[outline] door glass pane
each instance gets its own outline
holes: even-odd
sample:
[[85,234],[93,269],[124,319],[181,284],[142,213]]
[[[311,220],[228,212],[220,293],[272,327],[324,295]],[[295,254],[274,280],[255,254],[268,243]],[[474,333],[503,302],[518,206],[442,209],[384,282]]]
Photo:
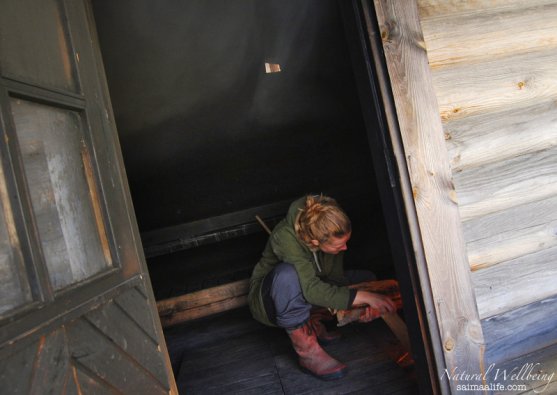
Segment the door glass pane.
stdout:
[[2,167],[0,165],[0,316],[12,309],[32,300],[32,296],[25,272],[24,263],[21,254],[18,237],[16,231]]
[[55,0],[3,0],[0,7],[0,46],[2,74],[15,78],[36,83],[42,86],[52,87],[75,92],[77,88],[75,66],[62,4]]
[[44,256],[53,286],[55,290],[85,279],[111,266],[112,264],[89,154],[83,139],[82,121],[79,113],[73,111],[17,99],[10,99],[18,140],[22,154],[25,171]]

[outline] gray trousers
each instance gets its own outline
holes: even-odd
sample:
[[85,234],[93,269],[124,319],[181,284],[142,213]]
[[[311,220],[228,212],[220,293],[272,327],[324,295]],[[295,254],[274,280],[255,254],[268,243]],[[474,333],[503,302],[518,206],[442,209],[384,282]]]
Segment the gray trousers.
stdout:
[[[307,322],[310,316],[310,312],[313,306],[305,300],[301,288],[297,272],[292,264],[282,262],[279,264],[270,272],[265,276],[262,287],[262,292],[263,300],[268,319],[273,323],[282,328],[293,329],[301,326]],[[347,281],[346,285],[366,281],[376,280],[375,276],[371,271],[361,270],[348,270],[345,274]]]

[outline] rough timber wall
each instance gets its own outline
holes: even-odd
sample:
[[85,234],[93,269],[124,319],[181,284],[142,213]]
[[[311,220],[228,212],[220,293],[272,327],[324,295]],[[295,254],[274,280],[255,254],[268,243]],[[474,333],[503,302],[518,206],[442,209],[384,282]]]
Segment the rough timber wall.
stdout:
[[498,362],[557,342],[557,56],[557,1],[539,0],[490,0],[466,1],[418,0],[420,18],[459,204],[469,262],[487,348],[486,362]]

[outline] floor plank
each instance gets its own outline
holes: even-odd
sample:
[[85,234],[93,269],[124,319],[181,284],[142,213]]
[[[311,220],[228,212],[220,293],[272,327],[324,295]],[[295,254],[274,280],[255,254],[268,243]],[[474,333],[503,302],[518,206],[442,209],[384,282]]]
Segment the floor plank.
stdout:
[[269,328],[259,324],[252,319],[246,307],[168,329],[165,333],[178,386],[181,393],[196,394],[351,394],[391,394],[406,395],[417,394],[417,387],[411,371],[403,370],[391,359],[392,350],[398,342],[381,319],[367,324],[354,324],[339,328],[344,337],[336,343],[325,347],[326,351],[348,366],[348,375],[342,379],[334,381],[323,381],[303,372],[299,368],[296,355],[285,332],[277,328]]

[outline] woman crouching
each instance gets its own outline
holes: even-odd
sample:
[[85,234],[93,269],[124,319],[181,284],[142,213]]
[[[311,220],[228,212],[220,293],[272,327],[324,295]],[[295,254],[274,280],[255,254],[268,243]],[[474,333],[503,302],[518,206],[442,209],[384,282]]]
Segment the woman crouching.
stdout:
[[253,317],[263,324],[284,328],[288,334],[295,350],[299,356],[300,366],[317,377],[328,380],[343,377],[346,372],[346,366],[328,355],[319,345],[335,339],[339,334],[329,333],[321,322],[322,314],[311,314],[312,309],[316,306],[339,310],[348,309],[355,305],[369,305],[361,322],[374,318],[373,309],[382,313],[395,311],[395,306],[389,298],[383,295],[349,289],[343,268],[343,253],[347,248],[347,243],[351,236],[351,221],[333,198],[322,196],[307,196],[292,203],[285,218],[274,229],[270,236],[261,258],[254,269],[250,281],[249,304]]

